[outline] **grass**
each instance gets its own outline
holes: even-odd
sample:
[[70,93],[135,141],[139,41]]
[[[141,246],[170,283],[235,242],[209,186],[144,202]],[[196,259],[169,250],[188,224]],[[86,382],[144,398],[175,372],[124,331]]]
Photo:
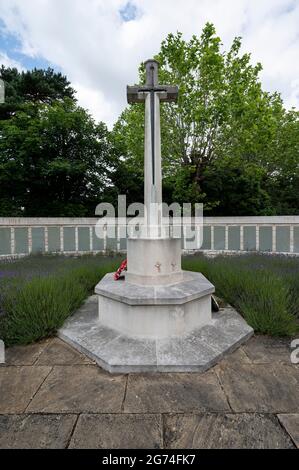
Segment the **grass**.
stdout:
[[276,336],[293,336],[299,332],[299,259],[280,256],[273,256],[258,254],[236,256],[218,256],[214,258],[207,258],[199,255],[186,257],[183,262],[184,269],[201,272],[216,286],[216,294],[224,299],[239,311],[256,332]]
[[[123,257],[117,256],[84,256],[76,258],[53,255],[38,255],[12,261],[0,261],[0,336],[7,346],[15,344],[27,344],[55,334],[67,317],[73,313],[93,291],[95,284],[108,272],[116,270]],[[293,336],[299,332],[299,259],[286,257],[250,254],[239,256],[218,256],[210,259],[200,255],[183,257],[183,269],[201,271],[216,287],[216,294],[238,310],[257,333],[261,333],[277,336]]]
[[55,334],[58,329],[62,326],[66,318],[74,312],[93,291],[94,286],[107,272],[116,270],[120,262],[119,257],[109,258],[102,256],[89,256],[78,258],[71,258],[59,256],[33,256],[8,263],[0,263],[0,303],[1,307],[0,326],[0,336],[7,346],[15,344],[27,344]]

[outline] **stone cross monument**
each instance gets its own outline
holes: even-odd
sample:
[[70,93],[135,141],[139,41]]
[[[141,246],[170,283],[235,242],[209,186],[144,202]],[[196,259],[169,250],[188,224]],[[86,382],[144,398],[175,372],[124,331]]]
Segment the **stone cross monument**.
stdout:
[[178,95],[178,86],[158,85],[158,61],[148,59],[145,63],[146,83],[142,86],[127,86],[127,98],[129,103],[145,102],[145,125],[144,148],[144,191],[145,223],[141,231],[141,236],[137,239],[132,238],[128,240],[128,268],[127,279],[137,284],[167,284],[182,279],[181,262],[181,239],[170,238],[163,233],[162,216],[162,183],[161,158],[160,111],[160,102],[176,102]]
[[127,86],[127,97],[128,103],[138,103],[145,102],[145,137],[144,160],[144,199],[146,219],[146,231],[145,235],[154,237],[161,236],[161,222],[162,184],[161,161],[160,111],[160,102],[176,102],[178,95],[178,86],[158,85],[158,62],[154,60],[148,60],[145,62],[146,76],[146,83],[142,86]]
[[114,273],[107,273],[94,289],[98,299],[98,315],[93,309],[93,304],[88,305],[69,319],[59,333],[62,338],[91,357],[101,366],[111,372],[168,371],[204,371],[222,357],[224,353],[232,350],[252,334],[252,330],[236,312],[232,311],[227,315],[221,314],[213,318],[211,310],[211,295],[214,291],[214,286],[200,273],[181,270],[181,240],[163,233],[162,214],[161,210],[162,194],[160,125],[160,102],[176,101],[178,94],[178,87],[158,85],[158,63],[154,60],[145,61],[146,74],[146,83],[142,86],[127,86],[128,103],[145,102],[144,194],[146,214],[146,222],[140,237],[129,237],[127,241],[127,254],[128,268],[124,281],[114,281]]

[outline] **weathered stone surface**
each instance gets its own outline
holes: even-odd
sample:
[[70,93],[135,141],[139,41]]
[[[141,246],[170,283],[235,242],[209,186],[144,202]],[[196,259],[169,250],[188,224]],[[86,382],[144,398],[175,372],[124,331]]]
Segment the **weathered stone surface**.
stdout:
[[44,350],[50,345],[54,338],[43,340],[37,343],[32,344],[24,346],[15,346],[6,348],[5,353],[5,363],[8,365],[33,365],[37,360]]
[[95,287],[95,292],[100,295],[131,305],[156,305],[183,304],[192,300],[203,297],[214,292],[215,288],[201,273],[183,271],[184,276],[183,281],[168,285],[143,286],[124,281],[122,282],[114,282],[113,273],[107,273]]
[[92,332],[94,328],[96,328],[98,324],[98,318],[97,314],[98,304],[98,299],[96,295],[91,295],[83,304],[75,313],[75,314],[68,318],[64,324],[63,330],[67,331],[70,335],[72,334],[79,338],[85,338],[86,334]]
[[260,449],[293,448],[292,442],[287,433],[283,432],[276,416],[257,414],[245,414],[209,414],[175,415],[165,416],[164,423],[165,427],[164,436],[164,444],[166,448],[178,449],[189,448],[197,449],[210,448],[232,449],[239,448]]
[[239,364],[241,363],[250,364],[251,362],[249,358],[245,352],[244,353],[243,347],[239,347],[238,349],[230,354],[226,355],[221,361],[218,365],[226,365],[228,366],[234,364]]
[[204,341],[211,345],[221,353],[224,352],[229,352],[234,350],[241,344],[249,339],[253,334],[253,330],[241,316],[238,312],[231,307],[221,309],[218,313],[214,313],[212,317],[212,324],[201,329],[201,331],[204,336]]
[[128,262],[127,271],[125,275],[125,280],[132,284],[146,285],[160,285],[173,284],[184,279],[184,274],[181,269],[181,239],[164,237],[158,238],[143,238],[142,236],[137,238],[128,238],[127,243],[127,256]]
[[[164,413],[164,448],[212,447],[286,448],[298,443],[298,408],[298,388],[299,366],[284,364],[278,361],[271,364],[259,364],[247,363],[248,358],[241,347],[209,372],[202,374],[141,374],[129,376],[126,398],[124,404],[126,376],[109,376],[94,365],[65,365],[50,367],[37,365],[31,366],[4,366],[0,368],[0,416],[0,447],[56,448],[68,446],[76,417],[70,413],[93,413],[92,417],[80,420],[71,443],[71,447],[97,447],[109,448],[162,447],[160,416],[152,413]],[[32,410],[31,415],[22,413]],[[25,346],[23,357],[27,358]],[[103,417],[94,413],[103,413]],[[221,382],[216,380],[218,374]]]
[[[181,280],[169,280],[167,284],[159,282],[159,276],[153,276],[155,280],[154,285],[148,284],[149,280],[143,285],[142,281],[134,283],[126,279],[122,282],[115,282],[112,272],[105,275],[95,288],[99,301],[99,322],[104,326],[115,330],[124,336],[138,337],[151,339],[175,336],[181,337],[211,322],[211,292],[214,292],[214,286],[200,273],[183,271],[170,273],[170,278],[176,274],[180,274]],[[149,241],[150,245],[154,244],[153,252],[161,241],[168,243],[169,239],[157,240],[139,239],[135,241],[142,243]],[[155,263],[151,259],[150,264]],[[128,271],[130,265],[128,261]],[[169,266],[171,261],[169,257]]]
[[[181,337],[211,322],[211,299],[209,295],[187,302],[182,305],[172,303],[160,305],[131,305],[100,295],[99,298],[99,322],[106,327],[117,331],[124,336],[138,337],[143,338],[161,338],[177,336]],[[148,288],[143,285],[143,289]]]
[[19,413],[24,412],[27,406],[34,395],[51,370],[51,367],[41,366],[25,366],[21,367],[17,366],[0,367],[0,414]]
[[33,412],[55,413],[82,412],[120,412],[125,389],[126,376],[112,376],[93,365],[77,365],[75,366],[55,366],[47,379],[28,407],[28,411]]
[[56,337],[43,351],[39,357],[36,363],[38,365],[64,365],[87,364],[93,363],[85,355],[81,354],[73,348],[61,340]]
[[182,370],[184,365],[186,371],[204,371],[213,365],[222,358],[224,354],[231,352],[252,335],[253,331],[237,312],[229,307],[213,315],[212,319],[212,323],[196,330],[187,336],[180,338],[170,338],[157,340],[157,356],[158,368],[160,371],[173,369]]
[[[97,352],[96,357],[100,357],[103,362],[99,362],[99,364],[104,366],[104,368],[111,367],[111,372],[121,372],[125,373],[129,370],[136,372],[155,370],[157,366],[156,349],[155,341],[145,338],[144,339],[125,336],[121,335],[111,341],[100,349],[96,345],[96,350]],[[118,366],[114,369],[115,363]],[[94,337],[95,341],[96,343],[96,337]]]
[[107,328],[101,325],[98,320],[97,309],[97,303],[94,307],[92,320],[91,318],[88,324],[85,319],[81,317],[81,311],[79,310],[79,315],[76,314],[64,324],[63,328],[60,329],[58,333],[60,338],[75,348],[92,358],[96,359],[100,357],[99,351],[103,350],[107,344],[119,337],[120,335],[117,331]]
[[167,372],[171,371],[175,372],[186,371],[204,371],[216,363],[221,356],[220,352],[216,350],[203,340],[202,335],[197,331],[187,336],[174,338],[160,339],[156,341],[157,349],[157,364],[159,372]]
[[283,362],[291,365],[291,361],[290,357],[292,350],[290,346],[291,340],[287,338],[276,338],[268,336],[261,335],[257,335],[252,338],[248,342],[244,347],[244,349],[249,358],[255,363],[264,363]]
[[297,448],[299,448],[299,413],[295,413],[297,414],[279,414],[278,417],[281,423],[291,437]]
[[110,372],[120,373],[137,372],[181,372],[196,371],[203,372],[212,366],[225,355],[233,351],[253,334],[253,330],[242,318],[239,314],[229,307],[212,316],[211,324],[199,328],[184,337],[172,336],[168,338],[141,338],[120,334],[117,330],[103,326],[98,319],[97,306],[94,295],[88,302],[71,317],[59,331],[59,336],[78,350],[88,356],[102,367]]
[[98,448],[109,449],[126,448],[131,449],[162,448],[162,424],[160,415],[124,414],[112,414],[90,415],[85,414],[80,416],[70,444],[70,448]]
[[71,328],[65,327],[59,332],[59,336],[90,358],[102,367],[110,372],[125,373],[129,371],[139,372],[156,369],[156,344],[154,340],[135,338],[121,335],[116,331],[105,327],[98,323],[91,327],[90,331],[86,334],[82,333],[78,323],[78,327],[75,331]]
[[196,411],[230,411],[228,404],[217,378],[212,370],[204,374],[164,374],[130,375],[128,381],[126,397],[124,405],[125,412],[150,412],[158,413]]
[[53,449],[66,448],[77,417],[74,415],[2,415],[0,418],[0,448],[15,449],[35,449],[46,448]]
[[228,367],[225,365],[217,366],[217,372],[229,400],[230,404],[234,411],[240,412],[245,411],[274,413],[277,412],[296,412],[299,407],[299,397],[298,393],[299,381],[299,371],[294,367],[283,364],[274,364],[261,365],[253,364],[233,364]]

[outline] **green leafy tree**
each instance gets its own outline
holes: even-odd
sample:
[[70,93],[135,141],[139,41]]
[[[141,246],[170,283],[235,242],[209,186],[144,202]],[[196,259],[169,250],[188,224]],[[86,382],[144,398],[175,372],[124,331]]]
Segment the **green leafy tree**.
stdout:
[[56,101],[68,98],[75,100],[75,90],[71,87],[69,82],[66,77],[50,68],[46,70],[40,69],[36,69],[19,72],[16,68],[5,67],[3,64],[0,69],[0,76],[3,80],[5,84],[5,103],[0,105],[0,119],[8,119],[26,103],[31,102],[50,104]]
[[209,199],[210,203],[213,207],[213,214],[217,216],[228,216],[269,215],[275,214],[271,203],[271,199],[266,189],[267,185],[267,176],[264,169],[254,163],[243,163],[235,159],[230,161],[217,162],[217,166],[211,165],[205,171],[205,177],[203,183],[203,189],[205,193],[209,195]]
[[[161,111],[162,157],[164,193],[164,200],[171,199],[180,202],[204,202],[206,211],[214,213],[228,213],[233,209],[235,214],[258,214],[273,213],[277,208],[270,201],[275,172],[282,174],[285,169],[279,168],[278,162],[282,157],[278,148],[287,147],[284,151],[290,154],[289,161],[293,158],[298,163],[298,146],[294,153],[298,124],[298,115],[293,116],[292,125],[278,93],[269,94],[263,90],[259,78],[261,64],[252,65],[250,55],[241,53],[241,38],[235,38],[228,52],[223,51],[221,43],[213,25],[207,23],[200,37],[193,36],[188,42],[184,40],[181,33],[168,35],[156,57],[160,64],[160,82],[179,85],[179,98],[177,104],[162,104]],[[132,105],[123,112],[115,126],[113,132],[122,152],[122,166],[127,165],[128,172],[138,173],[141,180],[143,169],[143,105]],[[141,63],[138,82],[144,83],[144,71]],[[240,187],[247,201],[240,201]],[[224,196],[219,188],[230,192]],[[251,191],[257,191],[257,195],[248,196]],[[288,132],[292,134],[291,140],[286,137]],[[288,166],[292,176],[292,164]],[[238,185],[230,184],[238,179]]]
[[107,129],[103,123],[96,124],[86,111],[76,105],[72,99],[67,98],[62,101],[56,101],[51,104],[31,102],[23,105],[22,110],[16,112],[12,118],[0,121],[0,216],[22,215],[27,216],[74,216],[93,215],[96,204],[100,202],[103,190],[109,180],[109,160],[110,146]]
[[271,178],[269,178],[269,193],[273,202],[277,214],[282,214],[299,215],[299,112],[293,109],[284,114],[279,126],[276,137],[276,141],[272,148],[273,156],[269,170]]

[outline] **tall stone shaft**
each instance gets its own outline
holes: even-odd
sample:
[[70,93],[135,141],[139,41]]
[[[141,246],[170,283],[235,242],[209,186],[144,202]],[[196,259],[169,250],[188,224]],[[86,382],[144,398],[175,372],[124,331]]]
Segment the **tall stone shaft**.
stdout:
[[155,239],[155,238],[163,236],[162,229],[162,183],[161,160],[160,110],[160,101],[167,102],[172,102],[177,100],[178,92],[178,88],[173,86],[158,84],[158,61],[151,59],[145,62],[146,80],[145,85],[139,86],[128,86],[127,91],[128,103],[145,102],[145,129],[144,152],[144,198],[146,222],[142,236]]
[[162,212],[162,181],[161,158],[161,145],[160,122],[160,101],[158,93],[147,92],[145,102],[145,128],[144,151],[144,199],[146,218],[146,233],[143,235],[154,238],[161,236]]

